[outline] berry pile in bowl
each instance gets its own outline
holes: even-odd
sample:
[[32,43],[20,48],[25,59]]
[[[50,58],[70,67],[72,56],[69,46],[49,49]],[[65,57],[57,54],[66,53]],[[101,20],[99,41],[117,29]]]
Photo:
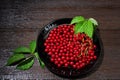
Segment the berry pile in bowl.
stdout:
[[48,69],[49,70],[53,73],[59,76],[67,78],[80,78],[84,77],[88,75],[97,69],[102,61],[103,53],[102,42],[100,38],[99,32],[97,26],[98,24],[96,20],[92,18],[86,19],[85,18],[81,16],[76,16],[78,17],[70,18],[65,18],[56,20],[50,23],[44,27],[43,28],[40,32],[37,42],[37,49],[40,57],[45,64]]

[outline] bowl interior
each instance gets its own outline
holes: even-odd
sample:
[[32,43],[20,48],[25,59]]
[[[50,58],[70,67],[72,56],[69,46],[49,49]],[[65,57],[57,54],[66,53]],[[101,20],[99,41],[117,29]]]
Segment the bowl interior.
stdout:
[[89,64],[83,68],[79,70],[73,69],[74,68],[69,68],[61,67],[59,68],[54,64],[50,61],[50,56],[44,51],[45,49],[44,43],[46,39],[47,38],[49,33],[51,30],[59,25],[64,24],[69,24],[71,22],[71,18],[66,18],[62,19],[59,19],[52,22],[43,27],[40,32],[38,36],[37,43],[37,50],[39,54],[40,57],[45,64],[48,69],[53,73],[59,76],[67,78],[71,78],[84,77],[95,71],[100,65],[102,61],[103,57],[103,49],[102,42],[100,38],[99,31],[100,30],[96,29],[93,36],[93,41],[95,45],[96,43],[97,48],[95,52],[95,53],[97,57],[98,58],[94,61],[91,61],[90,64]]

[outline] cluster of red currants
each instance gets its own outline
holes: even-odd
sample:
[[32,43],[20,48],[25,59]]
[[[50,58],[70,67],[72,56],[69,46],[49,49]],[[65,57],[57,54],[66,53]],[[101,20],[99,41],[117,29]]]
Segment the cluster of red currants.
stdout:
[[91,60],[96,60],[97,56],[96,58],[95,51],[96,45],[93,44],[93,40],[89,37],[86,34],[82,33],[75,34],[74,31],[74,25],[62,24],[64,25],[59,25],[59,26],[51,30],[44,44],[45,48],[45,52],[47,52],[50,57],[51,61],[52,62],[58,66],[59,67],[71,67],[75,69],[80,69],[86,65],[90,63]]

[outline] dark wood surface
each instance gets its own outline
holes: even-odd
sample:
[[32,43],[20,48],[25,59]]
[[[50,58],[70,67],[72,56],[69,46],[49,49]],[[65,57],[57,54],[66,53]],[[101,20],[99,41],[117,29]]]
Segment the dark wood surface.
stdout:
[[15,67],[6,67],[5,65],[7,60],[10,55],[12,55],[12,50],[17,47],[22,45],[27,46],[30,41],[33,40],[37,39],[38,34],[40,29],[45,25],[55,19],[64,18],[75,17],[73,16],[80,15],[84,16],[87,18],[92,17],[98,20],[100,32],[104,47],[104,57],[103,62],[98,70],[91,75],[85,78],[82,79],[85,80],[120,80],[120,0],[1,0],[0,3],[0,80],[9,79],[38,79],[42,80],[47,79],[47,80],[52,79],[59,80],[63,80],[63,78],[61,78],[53,74],[46,69],[47,68],[43,69],[42,70],[36,60],[32,68],[30,70],[24,71],[16,70]]

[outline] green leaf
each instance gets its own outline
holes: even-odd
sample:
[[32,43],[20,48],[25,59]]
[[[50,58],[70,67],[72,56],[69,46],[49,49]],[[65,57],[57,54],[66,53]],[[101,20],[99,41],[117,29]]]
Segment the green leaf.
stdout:
[[73,24],[78,23],[85,20],[84,17],[81,16],[77,16],[73,18],[70,24]]
[[8,60],[6,65],[9,66],[10,66],[21,60],[23,60],[25,58],[24,54],[13,54]]
[[36,48],[36,41],[34,40],[30,42],[29,46],[31,53],[34,53]]
[[83,32],[89,36],[91,38],[92,38],[94,29],[95,28],[93,27],[98,25],[98,23],[94,18],[84,19],[85,18],[81,16],[77,16],[73,18],[71,22],[71,24],[75,24],[74,30],[75,34],[79,33],[83,33]]
[[86,34],[90,37],[92,38],[93,32],[94,29],[92,28],[94,28],[92,22],[89,20],[85,20],[85,21],[77,23],[76,23],[74,28],[75,32],[76,33],[80,33],[84,32]]
[[87,22],[87,25],[85,29],[85,33],[90,37],[92,38],[93,34],[94,27],[93,26],[91,21],[89,19]]
[[26,47],[19,47],[15,49],[14,52],[15,53],[30,53],[30,49]]
[[34,57],[28,57],[30,58],[26,58],[25,60],[18,64],[16,68],[20,70],[27,70],[31,68],[33,66],[34,62]]
[[76,28],[75,33],[79,33],[80,31],[80,33],[85,32],[84,28],[86,27],[87,23],[86,19],[85,21],[80,23],[76,23],[75,27],[77,27],[77,30]]
[[45,66],[44,62],[41,60],[38,54],[38,52],[35,52],[35,55],[37,59],[38,60],[41,67],[44,68]]
[[96,26],[98,26],[98,22],[93,18],[89,18],[90,21]]
[[83,20],[82,22],[76,23],[74,29],[74,30],[76,34],[79,33],[79,30],[77,29],[81,28],[82,24],[83,26]]
[[[40,63],[42,68],[46,67],[45,66],[44,62],[42,60],[41,63]],[[40,62],[40,61],[39,60],[39,62]]]

